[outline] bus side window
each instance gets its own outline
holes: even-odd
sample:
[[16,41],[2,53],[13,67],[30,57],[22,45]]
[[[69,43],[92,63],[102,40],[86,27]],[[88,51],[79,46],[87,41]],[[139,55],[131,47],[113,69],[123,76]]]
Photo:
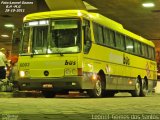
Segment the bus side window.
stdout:
[[141,56],[142,52],[141,54],[141,46],[140,42],[139,42],[135,40],[134,43],[135,49],[134,53],[135,51],[135,54]]
[[142,56],[148,58],[148,52],[147,45],[143,44],[142,45]]
[[116,48],[121,49],[119,50],[124,50],[125,48],[125,43],[124,45],[125,37],[125,36],[117,32],[116,31],[115,38],[116,44]]
[[83,26],[84,32],[84,53],[88,53],[91,47],[91,36],[90,23],[88,20],[84,20],[84,28]]
[[100,24],[94,23],[93,22],[93,26],[94,38],[96,43],[99,44],[103,45],[104,43],[103,38],[104,40],[103,35],[103,28]]
[[149,46],[148,47],[149,59],[154,60],[155,60],[155,57],[154,48],[153,48]]
[[115,32],[113,30],[109,30],[109,44],[111,47],[115,47]]
[[126,37],[126,51],[132,53],[134,52],[134,48],[133,39],[129,37]]

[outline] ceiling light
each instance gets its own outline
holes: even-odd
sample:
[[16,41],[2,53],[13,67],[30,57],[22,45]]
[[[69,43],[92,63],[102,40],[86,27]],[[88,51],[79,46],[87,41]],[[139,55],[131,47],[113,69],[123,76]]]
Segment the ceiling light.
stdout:
[[156,5],[153,3],[148,3],[150,2],[147,3],[143,3],[142,6],[145,7],[154,7]]
[[6,24],[3,26],[10,28],[14,28],[14,25],[12,24]]
[[1,37],[7,38],[10,36],[5,34],[0,36],[3,36]]

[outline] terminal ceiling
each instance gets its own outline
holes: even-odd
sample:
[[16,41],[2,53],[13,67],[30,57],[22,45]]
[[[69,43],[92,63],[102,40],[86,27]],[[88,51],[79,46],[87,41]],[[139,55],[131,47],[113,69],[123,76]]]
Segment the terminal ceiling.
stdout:
[[[95,7],[97,9],[90,9],[88,10],[92,12],[96,12],[100,13],[105,16],[122,24],[124,28],[125,28],[141,36],[151,40],[160,40],[160,0],[151,0],[155,3],[155,7],[151,8],[146,8],[142,7],[142,2],[143,4],[144,0],[82,0]],[[16,29],[21,28],[23,17],[27,14],[35,12],[47,11],[50,10],[44,0],[31,0],[29,1],[34,1],[34,5],[24,7],[26,12],[22,13],[5,13],[4,10],[4,5],[0,4],[0,34],[7,34],[11,37],[7,38],[4,38],[0,36],[0,47],[5,46],[10,46],[11,44],[12,29],[6,28],[5,29],[4,24],[9,23],[10,23],[14,24]],[[67,5],[70,0],[67,0],[66,5]],[[57,0],[58,1],[64,1],[62,0]],[[74,1],[78,1],[76,0],[71,0]],[[53,1],[57,1],[55,0],[53,0]]]

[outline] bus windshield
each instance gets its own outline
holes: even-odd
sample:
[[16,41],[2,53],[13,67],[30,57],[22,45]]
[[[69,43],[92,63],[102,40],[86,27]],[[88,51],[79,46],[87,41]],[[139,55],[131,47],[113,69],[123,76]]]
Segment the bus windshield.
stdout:
[[80,20],[76,19],[64,19],[60,20],[45,20],[35,21],[29,22],[24,24],[23,34],[22,51],[23,55],[25,53],[29,54],[33,53],[34,54],[46,54],[65,53],[75,53],[80,52],[81,48],[80,31]]

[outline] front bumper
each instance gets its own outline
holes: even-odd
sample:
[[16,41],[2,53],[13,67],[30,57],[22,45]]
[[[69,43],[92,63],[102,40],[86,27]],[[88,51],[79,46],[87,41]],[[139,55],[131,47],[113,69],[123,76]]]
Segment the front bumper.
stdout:
[[[81,76],[70,76],[72,77],[68,77],[52,78],[20,78],[18,81],[18,85],[21,91],[22,90],[75,90],[88,89],[92,89],[93,87],[93,82],[89,79],[85,79],[85,77]],[[52,87],[44,87],[44,85],[52,85]]]

